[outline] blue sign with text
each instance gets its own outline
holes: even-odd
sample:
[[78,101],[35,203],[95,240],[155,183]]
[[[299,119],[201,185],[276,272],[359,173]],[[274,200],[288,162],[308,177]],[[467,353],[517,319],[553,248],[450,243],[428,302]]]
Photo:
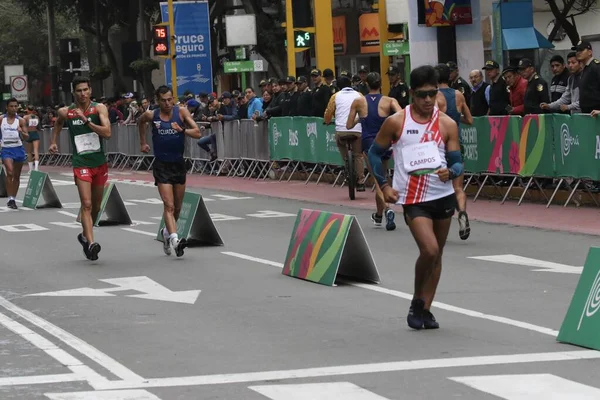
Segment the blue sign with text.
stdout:
[[[212,73],[211,50],[210,23],[208,2],[202,1],[173,1],[174,16],[176,56],[177,79],[178,93],[180,97],[187,90],[197,95],[201,92],[209,93],[213,92],[213,78]],[[160,2],[162,22],[168,22],[168,6],[167,2]],[[165,60],[166,85],[171,86],[171,71],[170,60]]]

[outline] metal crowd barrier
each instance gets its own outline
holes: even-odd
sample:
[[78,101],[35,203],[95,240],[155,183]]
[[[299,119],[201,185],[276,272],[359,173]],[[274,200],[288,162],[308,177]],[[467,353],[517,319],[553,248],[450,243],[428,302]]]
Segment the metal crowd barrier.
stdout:
[[[215,135],[217,159],[211,161],[211,155],[198,145],[198,139],[187,137],[184,156],[188,164],[188,172],[195,173],[213,175],[242,176],[246,178],[254,177],[258,179],[266,177],[268,173],[269,157],[269,147],[268,126],[266,122],[257,122],[250,120],[215,122],[205,125],[204,135]],[[129,125],[111,124],[112,138],[104,140],[105,151],[109,165],[113,168],[120,170],[152,170],[154,158],[152,151],[148,154],[142,153],[139,142],[139,131],[137,125]],[[72,152],[71,140],[67,129],[63,128],[60,135],[58,144],[59,150],[57,154],[48,153],[52,135],[52,128],[45,128],[40,134],[40,161],[41,165],[63,166],[71,166]],[[146,136],[147,143],[152,147],[152,134],[149,126]]]

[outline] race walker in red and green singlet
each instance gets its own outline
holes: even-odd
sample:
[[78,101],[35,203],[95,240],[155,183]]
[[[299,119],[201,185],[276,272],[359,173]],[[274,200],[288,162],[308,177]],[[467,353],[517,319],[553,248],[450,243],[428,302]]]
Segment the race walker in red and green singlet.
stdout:
[[100,118],[97,109],[97,103],[92,102],[84,114],[87,120],[78,117],[75,111],[76,106],[73,104],[68,108],[66,124],[69,130],[70,139],[73,152],[72,163],[75,177],[79,179],[90,183],[94,186],[105,185],[108,178],[108,167],[104,150],[104,142],[89,126],[89,121],[97,125],[101,125]]

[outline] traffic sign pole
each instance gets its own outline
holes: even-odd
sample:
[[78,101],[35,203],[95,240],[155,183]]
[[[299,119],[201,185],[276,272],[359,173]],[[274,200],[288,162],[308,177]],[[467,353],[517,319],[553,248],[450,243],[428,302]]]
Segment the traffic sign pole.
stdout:
[[294,30],[293,11],[292,0],[286,0],[286,25],[287,47],[288,71],[288,75],[296,76],[296,59]]
[[174,16],[173,4],[173,0],[168,0],[169,31],[171,36],[170,39],[170,50],[171,56],[170,60],[171,66],[171,75],[172,93],[176,102],[178,100],[177,83],[176,55],[175,39]]

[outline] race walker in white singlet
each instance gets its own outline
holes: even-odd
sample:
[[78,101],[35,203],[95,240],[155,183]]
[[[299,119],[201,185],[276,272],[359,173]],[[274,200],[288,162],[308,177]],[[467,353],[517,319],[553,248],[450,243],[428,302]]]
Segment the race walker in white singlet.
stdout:
[[433,170],[447,167],[446,152],[446,146],[440,133],[439,124],[439,109],[435,106],[432,118],[427,124],[418,123],[412,117],[411,104],[404,109],[404,119],[403,128],[398,140],[392,145],[395,165],[393,180],[393,187],[399,194],[399,198],[396,204],[404,205],[417,204],[439,199],[453,194],[454,190],[451,181],[442,182],[435,172],[418,175],[413,173],[422,170]]

